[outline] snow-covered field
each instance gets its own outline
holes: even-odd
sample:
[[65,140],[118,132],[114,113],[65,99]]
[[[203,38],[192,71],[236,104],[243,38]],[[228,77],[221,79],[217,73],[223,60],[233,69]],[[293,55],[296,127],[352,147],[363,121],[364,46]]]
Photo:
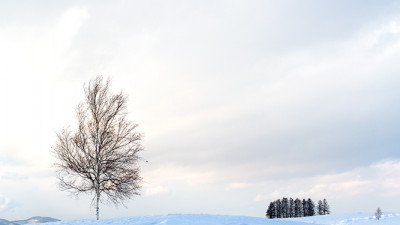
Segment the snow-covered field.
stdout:
[[380,224],[387,225],[400,225],[400,213],[383,213],[380,220],[375,219],[374,213],[353,213],[349,214],[344,214],[330,215],[320,216],[308,217],[289,219],[284,219],[282,220],[299,221],[311,224],[334,225],[376,225]]
[[341,214],[300,218],[280,219],[271,219],[251,217],[239,216],[209,215],[197,214],[173,214],[153,216],[128,217],[124,218],[107,219],[98,221],[94,220],[86,220],[64,221],[49,223],[46,225],[308,225],[312,224],[331,225],[376,225],[380,224],[387,225],[400,225],[400,213],[383,213],[381,220],[376,220],[373,213],[354,213],[350,214]]

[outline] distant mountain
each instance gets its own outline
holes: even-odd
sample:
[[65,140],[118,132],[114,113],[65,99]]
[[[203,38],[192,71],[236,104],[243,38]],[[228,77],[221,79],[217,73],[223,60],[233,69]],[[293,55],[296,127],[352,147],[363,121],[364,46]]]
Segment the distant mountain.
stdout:
[[42,217],[38,216],[36,217],[32,217],[28,219],[24,220],[11,221],[14,223],[18,225],[29,224],[36,223],[40,223],[55,222],[60,221],[60,220],[49,217]]
[[4,219],[0,219],[0,225],[19,225],[17,224],[16,224],[10,221]]
[[17,224],[12,222],[4,219],[0,219],[0,225],[19,225]]
[[9,221],[4,219],[0,219],[0,225],[21,225],[25,224],[40,223],[55,222],[60,221],[60,220],[49,217],[42,217],[36,216],[38,217],[32,217],[28,219],[24,220]]

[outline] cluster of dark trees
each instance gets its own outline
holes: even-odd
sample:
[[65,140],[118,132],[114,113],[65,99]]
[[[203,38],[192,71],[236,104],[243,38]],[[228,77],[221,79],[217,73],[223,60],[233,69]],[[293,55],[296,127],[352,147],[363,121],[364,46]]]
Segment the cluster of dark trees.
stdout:
[[276,218],[285,218],[302,217],[318,215],[323,215],[330,214],[330,208],[328,203],[326,199],[319,200],[316,206],[310,198],[301,200],[297,198],[294,201],[292,198],[288,198],[284,197],[284,198],[271,202],[266,212],[266,217],[271,219]]

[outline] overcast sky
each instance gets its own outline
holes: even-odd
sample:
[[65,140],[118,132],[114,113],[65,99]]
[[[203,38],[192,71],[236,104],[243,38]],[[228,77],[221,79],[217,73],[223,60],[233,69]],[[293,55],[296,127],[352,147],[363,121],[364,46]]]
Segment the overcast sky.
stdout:
[[400,2],[375,0],[301,1],[2,1],[0,9],[0,219],[22,219],[38,215],[66,219],[94,218],[95,210],[90,207],[90,195],[76,199],[58,189],[51,148],[55,143],[56,133],[64,127],[74,125],[76,105],[83,100],[83,84],[100,74],[111,78],[111,89],[129,94],[129,119],[139,124],[144,136],[142,158],[149,161],[140,163],[144,180],[142,195],[126,202],[126,207],[100,206],[102,218],[169,213],[201,213],[264,216],[269,202],[284,197],[321,199],[327,198],[333,213],[373,211],[379,206],[385,211],[399,211],[400,189]]

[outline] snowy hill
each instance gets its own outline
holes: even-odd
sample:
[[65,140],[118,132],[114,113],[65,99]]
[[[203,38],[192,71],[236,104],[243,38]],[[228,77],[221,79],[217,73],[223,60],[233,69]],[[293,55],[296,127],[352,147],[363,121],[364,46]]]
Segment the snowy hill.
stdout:
[[55,222],[50,225],[307,225],[307,223],[297,222],[293,221],[273,220],[269,220],[265,218],[261,218],[240,216],[207,215],[200,214],[170,214],[166,215],[152,216],[132,217],[122,218],[108,219],[102,220],[98,222],[95,220],[87,220],[65,221]]
[[383,213],[382,217],[379,221],[375,219],[374,213],[352,213],[350,214],[343,214],[331,215],[317,216],[309,217],[295,218],[281,219],[288,221],[305,222],[311,224],[334,225],[376,225],[380,224],[385,225],[400,225],[400,213]]
[[353,213],[351,214],[343,214],[298,218],[282,219],[271,219],[251,217],[239,216],[209,215],[197,214],[173,214],[154,216],[131,217],[108,219],[98,221],[94,220],[61,221],[52,223],[45,225],[126,225],[308,225],[312,224],[329,225],[394,225],[400,225],[400,213],[384,213],[380,221],[376,220],[373,213]]

